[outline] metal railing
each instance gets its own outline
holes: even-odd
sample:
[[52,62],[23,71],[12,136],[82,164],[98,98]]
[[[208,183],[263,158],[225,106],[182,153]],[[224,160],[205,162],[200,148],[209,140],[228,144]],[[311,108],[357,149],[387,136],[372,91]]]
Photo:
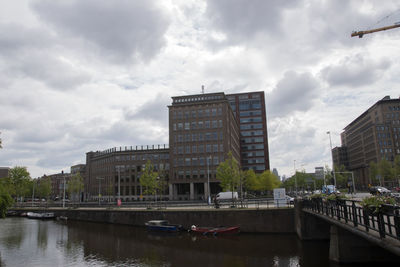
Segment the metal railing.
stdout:
[[378,233],[381,238],[390,237],[400,240],[400,207],[396,205],[383,205],[378,208],[374,207],[370,208],[365,208],[360,205],[359,201],[351,200],[323,200],[319,198],[314,198],[316,199],[302,200],[303,208],[319,214],[324,215],[345,223],[350,226],[363,229],[364,228],[366,232],[373,231]]

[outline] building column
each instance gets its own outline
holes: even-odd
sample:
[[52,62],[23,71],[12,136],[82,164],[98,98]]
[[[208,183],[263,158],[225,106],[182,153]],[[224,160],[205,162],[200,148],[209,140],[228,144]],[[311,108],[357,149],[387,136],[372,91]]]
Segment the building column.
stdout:
[[190,200],[194,200],[194,183],[192,183],[194,182],[190,183]]

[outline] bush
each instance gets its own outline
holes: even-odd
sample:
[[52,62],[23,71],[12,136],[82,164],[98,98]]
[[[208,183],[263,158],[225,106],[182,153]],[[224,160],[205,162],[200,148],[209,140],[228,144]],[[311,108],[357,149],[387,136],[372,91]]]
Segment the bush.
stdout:
[[5,218],[8,208],[13,204],[13,200],[9,193],[3,188],[2,188],[0,184],[0,218]]
[[383,205],[395,205],[396,203],[395,199],[393,197],[385,196],[371,196],[363,199],[360,204],[365,209],[373,210],[374,213],[377,213],[381,211],[383,207]]

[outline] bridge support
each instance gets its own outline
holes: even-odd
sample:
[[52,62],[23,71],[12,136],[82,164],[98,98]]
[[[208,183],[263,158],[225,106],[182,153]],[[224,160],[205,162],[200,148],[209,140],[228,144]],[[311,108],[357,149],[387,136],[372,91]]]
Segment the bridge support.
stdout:
[[330,240],[329,259],[334,262],[347,263],[387,262],[400,262],[400,258],[386,250],[370,242],[366,241],[366,239],[360,236],[354,234],[341,227],[335,225],[331,225],[330,232]]
[[311,216],[302,211],[303,207],[303,202],[296,200],[295,209],[295,222],[296,230],[297,234],[301,240],[330,240],[330,225],[329,223],[314,216]]

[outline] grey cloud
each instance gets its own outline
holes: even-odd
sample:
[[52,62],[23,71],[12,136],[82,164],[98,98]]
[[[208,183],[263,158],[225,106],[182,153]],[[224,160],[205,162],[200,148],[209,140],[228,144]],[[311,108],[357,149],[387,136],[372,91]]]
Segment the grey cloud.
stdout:
[[158,123],[163,126],[166,126],[168,122],[168,110],[167,106],[173,101],[170,96],[163,94],[157,94],[154,98],[147,102],[142,104],[138,110],[134,111],[127,109],[124,110],[124,116],[126,120],[143,120],[141,119],[149,120],[153,122]]
[[293,8],[300,2],[292,0],[288,1],[270,0],[271,1],[257,0],[250,1],[244,0],[220,0],[218,1],[208,0],[206,15],[210,20],[213,26],[227,35],[229,42],[241,42],[252,38],[259,33],[262,33],[272,35],[277,35],[281,30],[281,20],[283,12],[288,9]]
[[58,89],[71,89],[89,80],[89,75],[77,69],[61,59],[56,50],[56,42],[48,32],[34,28],[29,28],[13,24],[7,24],[5,25],[0,25],[0,59],[0,66],[3,65],[3,71],[9,78],[5,85],[10,86],[14,80],[28,77],[44,83],[51,88]]
[[306,111],[312,107],[314,99],[317,97],[317,91],[319,87],[318,81],[309,73],[297,73],[293,71],[289,71],[284,74],[284,76],[278,83],[273,91],[267,97],[267,109],[271,117],[277,116],[278,117],[283,117],[296,111]]
[[[83,1],[76,0],[66,1],[38,0],[32,6],[34,11],[36,11],[40,19],[46,22],[50,25],[60,34],[85,41],[89,47],[94,45],[99,51],[99,55],[104,59],[109,59],[116,62],[129,62],[134,58],[138,58],[144,60],[148,60],[155,56],[164,45],[165,43],[164,35],[169,25],[169,21],[160,8],[156,7],[153,1],[147,1],[143,0],[131,1],[126,0],[106,1],[89,0]],[[86,53],[92,53],[88,49]]]
[[323,69],[321,73],[322,78],[326,80],[330,86],[342,86],[340,85],[356,87],[371,84],[377,81],[392,64],[388,59],[381,59],[377,61],[372,60],[365,56],[359,54],[352,57],[347,57],[342,60],[338,64],[329,66]]

